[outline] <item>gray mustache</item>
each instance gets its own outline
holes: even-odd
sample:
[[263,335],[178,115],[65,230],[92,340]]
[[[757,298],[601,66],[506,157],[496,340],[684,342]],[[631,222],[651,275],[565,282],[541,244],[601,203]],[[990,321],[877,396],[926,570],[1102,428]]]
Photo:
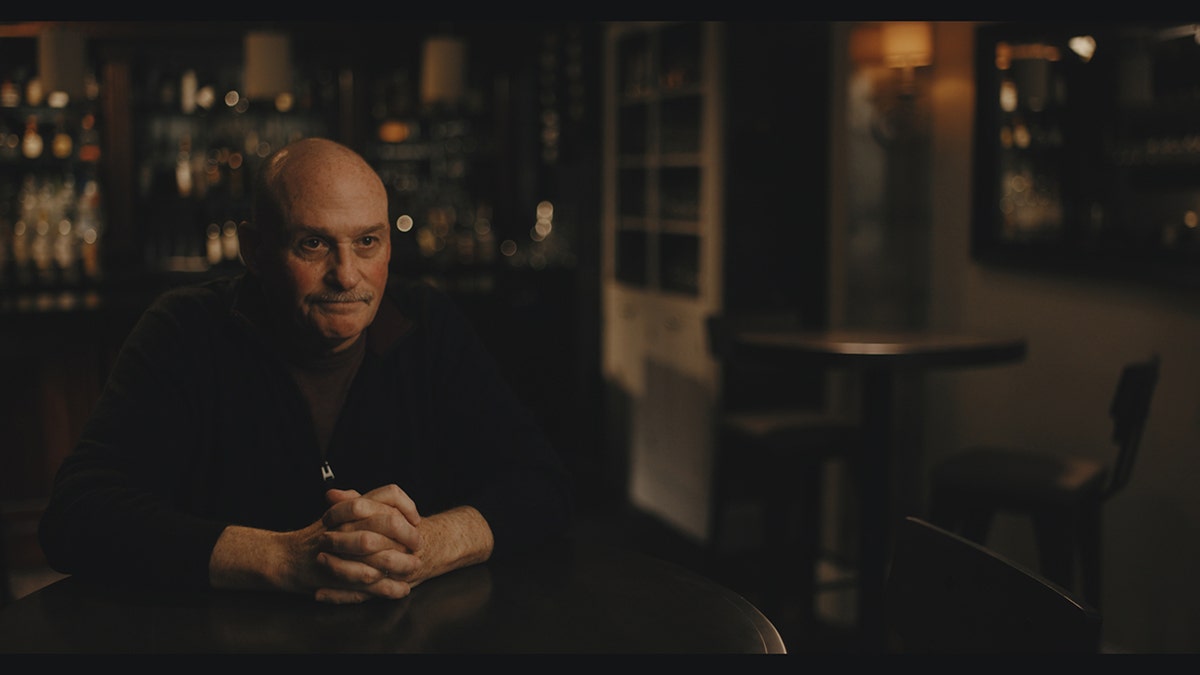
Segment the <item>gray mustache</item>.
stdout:
[[360,302],[369,302],[373,299],[373,295],[353,294],[333,294],[327,295],[314,296],[313,301],[320,303],[337,303]]

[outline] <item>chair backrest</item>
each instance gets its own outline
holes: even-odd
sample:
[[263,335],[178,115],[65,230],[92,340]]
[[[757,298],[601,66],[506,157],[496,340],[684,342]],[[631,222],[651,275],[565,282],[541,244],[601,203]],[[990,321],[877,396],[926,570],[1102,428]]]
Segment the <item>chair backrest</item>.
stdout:
[[1128,364],[1123,368],[1110,409],[1110,414],[1113,424],[1113,439],[1118,447],[1118,453],[1105,493],[1106,498],[1123,488],[1130,479],[1136,455],[1140,445],[1160,370],[1160,355],[1154,354],[1145,361]]
[[1101,616],[1097,609],[1075,598],[1071,593],[1042,576],[982,546],[917,518],[907,517],[898,531],[886,589],[886,617],[890,650],[897,653],[1099,653]]
[[740,358],[733,346],[733,336],[740,330],[793,329],[802,326],[799,315],[794,310],[756,310],[725,314],[712,314],[705,319],[709,350],[721,367],[721,403],[723,409],[733,411],[772,407],[779,408],[793,406],[817,409],[824,403],[824,374],[820,368],[782,367],[778,364],[751,361]]

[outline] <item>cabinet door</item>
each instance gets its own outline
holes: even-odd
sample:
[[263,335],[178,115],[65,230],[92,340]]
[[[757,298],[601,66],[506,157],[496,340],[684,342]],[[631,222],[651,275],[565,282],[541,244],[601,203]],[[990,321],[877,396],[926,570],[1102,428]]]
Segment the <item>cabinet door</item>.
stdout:
[[708,352],[704,323],[704,310],[688,299],[662,294],[648,298],[644,304],[644,348],[641,355],[642,395],[635,400],[630,466],[630,499],[635,506],[657,514],[698,541],[707,537],[710,472],[712,453],[711,419],[715,402],[715,366]]
[[632,417],[633,431],[630,452],[630,501],[634,506],[657,515],[691,538],[702,542],[707,536],[709,489],[711,466],[711,415],[713,403],[712,389],[708,382],[650,355],[644,362],[645,392],[643,397],[636,399]]
[[611,283],[605,286],[602,302],[604,317],[604,327],[602,339],[603,354],[601,366],[603,375],[610,385],[620,389],[631,397],[640,395],[644,389],[641,361],[646,347],[646,314],[652,309],[643,290],[630,289]]
[[604,240],[605,374],[611,391],[619,391],[628,406],[608,419],[625,436],[628,461],[628,497],[635,506],[655,514],[697,540],[706,537],[711,439],[710,422],[715,390],[714,368],[704,332],[705,317],[719,307],[721,277],[718,252],[721,221],[720,118],[718,38],[722,27],[714,22],[618,23],[610,26],[607,41]]

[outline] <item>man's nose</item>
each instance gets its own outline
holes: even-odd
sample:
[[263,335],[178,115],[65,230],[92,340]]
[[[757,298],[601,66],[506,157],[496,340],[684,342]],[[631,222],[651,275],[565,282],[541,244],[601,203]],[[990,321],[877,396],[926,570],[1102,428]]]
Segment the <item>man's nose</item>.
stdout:
[[355,257],[352,252],[339,248],[335,248],[330,257],[330,263],[326,275],[327,283],[342,288],[353,288],[361,279],[361,275],[357,270]]

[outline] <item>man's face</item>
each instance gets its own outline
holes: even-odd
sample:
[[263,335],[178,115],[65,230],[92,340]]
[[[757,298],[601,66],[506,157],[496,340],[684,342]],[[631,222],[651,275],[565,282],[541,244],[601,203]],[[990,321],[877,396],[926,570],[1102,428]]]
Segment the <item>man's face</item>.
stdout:
[[361,180],[355,172],[332,172],[289,188],[291,199],[285,207],[282,240],[272,247],[277,263],[264,279],[276,301],[291,303],[292,316],[307,338],[319,338],[330,351],[339,351],[350,346],[374,318],[386,287],[391,248],[387,220],[387,196],[378,183]]

